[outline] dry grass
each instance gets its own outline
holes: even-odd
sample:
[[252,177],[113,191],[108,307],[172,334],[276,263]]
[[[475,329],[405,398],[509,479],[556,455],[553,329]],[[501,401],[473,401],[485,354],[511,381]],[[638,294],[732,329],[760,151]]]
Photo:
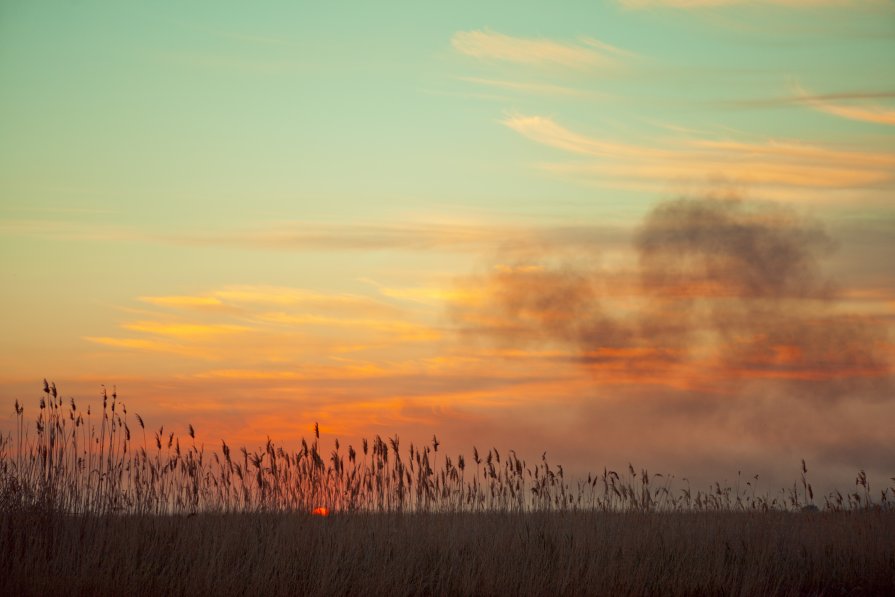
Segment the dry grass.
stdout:
[[[889,486],[873,495],[866,477],[859,473],[854,492],[824,496],[821,512],[801,512],[815,498],[803,463],[801,480],[790,489],[760,496],[749,482],[697,492],[644,470],[607,471],[574,481],[543,459],[533,463],[497,450],[450,458],[436,442],[404,451],[397,438],[366,440],[357,449],[338,445],[325,457],[316,436],[293,453],[269,443],[264,450],[206,452],[191,427],[184,441],[163,429],[152,432],[113,395],[104,397],[102,413],[82,413],[73,401],[64,402],[51,384],[46,384],[32,435],[26,430],[23,408],[17,404],[17,435],[0,440],[0,594],[744,594],[882,594],[895,592],[895,490]],[[310,515],[318,507],[328,508],[329,517]]]
[[895,516],[888,512],[866,511],[805,514],[781,512],[618,513],[588,512],[404,514],[345,514],[324,518],[301,514],[201,514],[193,517],[137,515],[120,516],[2,515],[0,589],[5,595],[176,594],[338,595],[469,594],[560,595],[564,594],[661,595],[725,594],[738,595],[891,594],[895,587]]

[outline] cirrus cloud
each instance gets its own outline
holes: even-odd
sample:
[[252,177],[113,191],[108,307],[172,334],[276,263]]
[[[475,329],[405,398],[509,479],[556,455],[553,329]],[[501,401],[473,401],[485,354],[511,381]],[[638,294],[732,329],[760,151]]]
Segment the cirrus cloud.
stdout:
[[[793,89],[797,99],[802,103],[819,111],[846,119],[886,125],[895,126],[895,108],[877,104],[857,103],[843,103],[839,101],[832,101],[836,96],[814,94],[799,86],[794,84]],[[887,94],[890,99],[892,94]],[[877,94],[885,96],[886,94]]]
[[592,38],[580,38],[578,43],[565,43],[543,38],[515,37],[487,29],[463,31],[454,34],[451,40],[453,48],[462,54],[484,60],[502,61],[534,66],[553,67],[557,66],[576,69],[587,69],[612,66],[618,57],[631,54],[626,51]]
[[875,187],[890,188],[895,181],[895,154],[879,151],[849,150],[795,141],[770,139],[765,142],[705,139],[688,136],[646,145],[597,138],[570,130],[547,116],[510,115],[503,122],[509,128],[530,140],[588,159],[541,165],[545,170],[574,178],[614,184],[646,184],[685,180],[700,180],[708,175],[724,178],[736,183],[774,188],[835,189]]

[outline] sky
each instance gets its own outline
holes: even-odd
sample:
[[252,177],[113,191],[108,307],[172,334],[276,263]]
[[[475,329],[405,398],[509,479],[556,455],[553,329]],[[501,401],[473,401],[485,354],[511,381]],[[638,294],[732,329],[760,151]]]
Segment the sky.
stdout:
[[379,434],[425,443],[435,433],[449,453],[493,446],[536,458],[543,452],[577,473],[630,463],[706,482],[757,473],[770,485],[796,480],[803,457],[817,480],[847,488],[860,468],[882,483],[895,474],[891,424],[895,417],[895,274],[895,2],[867,0],[632,0],[540,3],[522,2],[30,2],[11,0],[0,5],[0,404],[0,429],[13,429],[15,400],[34,411],[44,378],[55,381],[63,395],[95,403],[103,386],[113,388],[153,428],[195,426],[200,440],[261,445],[268,437],[293,447],[319,423],[323,435],[349,442]]

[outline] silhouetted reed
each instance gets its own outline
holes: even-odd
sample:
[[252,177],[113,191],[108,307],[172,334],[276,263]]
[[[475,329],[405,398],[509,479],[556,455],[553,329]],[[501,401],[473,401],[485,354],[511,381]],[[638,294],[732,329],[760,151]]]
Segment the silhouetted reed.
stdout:
[[[803,460],[800,483],[773,494],[756,491],[757,476],[731,486],[715,483],[710,489],[693,491],[686,480],[677,488],[675,478],[629,467],[620,473],[609,469],[577,480],[567,479],[562,466],[550,464],[545,455],[530,463],[511,450],[502,455],[495,447],[482,454],[474,447],[469,467],[463,454],[454,457],[444,454],[436,437],[427,445],[402,447],[398,436],[384,440],[379,436],[343,450],[338,438],[328,455],[321,448],[318,427],[310,441],[302,439],[300,449],[290,452],[268,441],[262,450],[233,449],[223,440],[219,451],[207,451],[190,424],[185,439],[162,427],[148,430],[139,414],[131,416],[115,391],[102,393],[102,411],[84,413],[73,399],[64,400],[53,384],[45,381],[32,436],[26,423],[23,406],[16,401],[16,436],[0,438],[0,508],[7,511],[38,509],[74,514],[180,514],[236,512],[309,512],[322,507],[329,513],[372,512],[500,512],[517,513],[567,511],[639,512],[763,511],[811,509],[814,505],[814,492]],[[895,499],[895,486],[882,489],[875,500],[865,473],[858,473],[854,492],[825,495],[821,508],[827,510],[888,509]]]

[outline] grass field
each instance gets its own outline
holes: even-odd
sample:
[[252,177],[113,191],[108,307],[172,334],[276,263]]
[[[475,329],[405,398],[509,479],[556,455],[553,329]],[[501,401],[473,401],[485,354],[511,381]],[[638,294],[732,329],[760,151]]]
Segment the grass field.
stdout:
[[347,514],[324,518],[301,514],[202,514],[195,516],[64,516],[39,513],[2,515],[2,556],[0,590],[5,595],[79,595],[102,594],[139,595],[368,595],[442,594],[529,595],[597,594],[666,595],[722,594],[741,595],[883,595],[895,591],[895,515],[876,511],[802,514],[779,512],[619,513],[592,512],[405,514]]
[[0,444],[0,595],[186,594],[317,595],[398,594],[571,594],[732,595],[895,594],[895,515],[892,486],[871,493],[869,480],[860,472],[853,493],[814,496],[803,462],[802,476],[792,488],[773,494],[757,494],[750,482],[695,492],[644,470],[608,471],[573,480],[543,458],[531,464],[509,452],[473,450],[470,458],[446,456],[435,438],[428,446],[403,448],[397,438],[376,438],[357,447],[337,445],[324,457],[317,436],[292,453],[270,444],[258,451],[222,449],[210,453],[196,443],[192,427],[183,441],[164,429],[149,432],[141,418],[130,416],[114,394],[105,398],[102,412],[82,413],[73,401],[65,402],[48,383],[34,424],[25,424],[23,407],[16,404],[17,432]]

